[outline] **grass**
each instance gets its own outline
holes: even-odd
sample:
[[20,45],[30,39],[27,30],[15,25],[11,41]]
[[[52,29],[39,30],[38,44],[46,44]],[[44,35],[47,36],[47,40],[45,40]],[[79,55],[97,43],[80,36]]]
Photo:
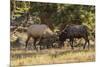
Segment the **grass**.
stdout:
[[70,63],[85,62],[90,62],[95,61],[95,50],[93,49],[88,50],[78,49],[73,50],[69,49],[48,49],[42,50],[39,52],[37,52],[33,50],[29,50],[25,51],[24,49],[11,49],[11,66],[16,66],[29,65],[33,65],[48,64],[53,64],[66,63]]

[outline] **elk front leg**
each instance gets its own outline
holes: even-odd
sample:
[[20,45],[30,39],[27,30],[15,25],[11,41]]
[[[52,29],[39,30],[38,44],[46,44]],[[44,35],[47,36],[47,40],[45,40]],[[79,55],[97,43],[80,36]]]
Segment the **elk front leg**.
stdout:
[[73,40],[75,39],[70,39],[70,43],[72,50],[74,49],[73,44]]

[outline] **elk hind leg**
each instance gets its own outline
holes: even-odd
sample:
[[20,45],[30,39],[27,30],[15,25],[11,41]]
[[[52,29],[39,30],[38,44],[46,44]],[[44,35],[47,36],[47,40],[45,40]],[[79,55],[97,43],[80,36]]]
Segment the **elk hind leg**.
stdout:
[[89,48],[89,39],[88,38],[84,38],[85,40],[85,44],[83,45],[83,49],[85,49],[87,42],[88,44],[88,50]]
[[29,41],[31,36],[27,36],[29,37],[27,38],[25,48],[27,48],[28,42]]

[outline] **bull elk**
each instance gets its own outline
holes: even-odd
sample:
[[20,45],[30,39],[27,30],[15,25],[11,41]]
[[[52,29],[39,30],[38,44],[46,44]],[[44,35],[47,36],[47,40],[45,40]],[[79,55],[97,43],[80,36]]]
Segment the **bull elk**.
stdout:
[[59,37],[60,45],[59,43],[60,47],[64,46],[64,41],[67,39],[71,40],[70,41],[71,48],[74,49],[73,44],[74,39],[77,38],[83,38],[85,41],[85,45],[84,43],[83,48],[84,50],[86,45],[88,42],[88,49],[89,47],[89,41],[88,36],[89,35],[88,32],[87,28],[88,30],[87,26],[83,25],[67,25],[59,35]]
[[26,49],[27,47],[29,39],[30,41],[31,36],[34,40],[33,44],[35,49],[37,50],[36,44],[40,42],[42,38],[46,38],[55,37],[55,33],[51,31],[49,27],[47,25],[43,24],[36,24],[29,26],[27,30],[28,37],[26,41]]

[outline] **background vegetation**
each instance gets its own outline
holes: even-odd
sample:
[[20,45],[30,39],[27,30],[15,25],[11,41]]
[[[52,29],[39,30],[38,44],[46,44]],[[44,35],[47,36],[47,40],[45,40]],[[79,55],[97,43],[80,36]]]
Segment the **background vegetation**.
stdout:
[[[30,20],[28,19],[31,15],[33,23],[33,24],[38,23],[38,24],[41,23],[47,24],[51,29],[53,29],[58,26],[62,30],[65,25],[70,24],[84,24],[88,26],[92,34],[93,32],[94,34],[95,24],[95,6],[89,5],[77,5],[67,4],[63,4],[53,3],[55,4],[50,3],[34,2],[26,1],[22,2],[24,1],[19,1],[11,0],[11,19],[19,21],[18,23],[21,23],[21,20],[24,20],[21,18],[27,19],[26,21]],[[24,18],[23,15],[23,14],[25,14]]]

